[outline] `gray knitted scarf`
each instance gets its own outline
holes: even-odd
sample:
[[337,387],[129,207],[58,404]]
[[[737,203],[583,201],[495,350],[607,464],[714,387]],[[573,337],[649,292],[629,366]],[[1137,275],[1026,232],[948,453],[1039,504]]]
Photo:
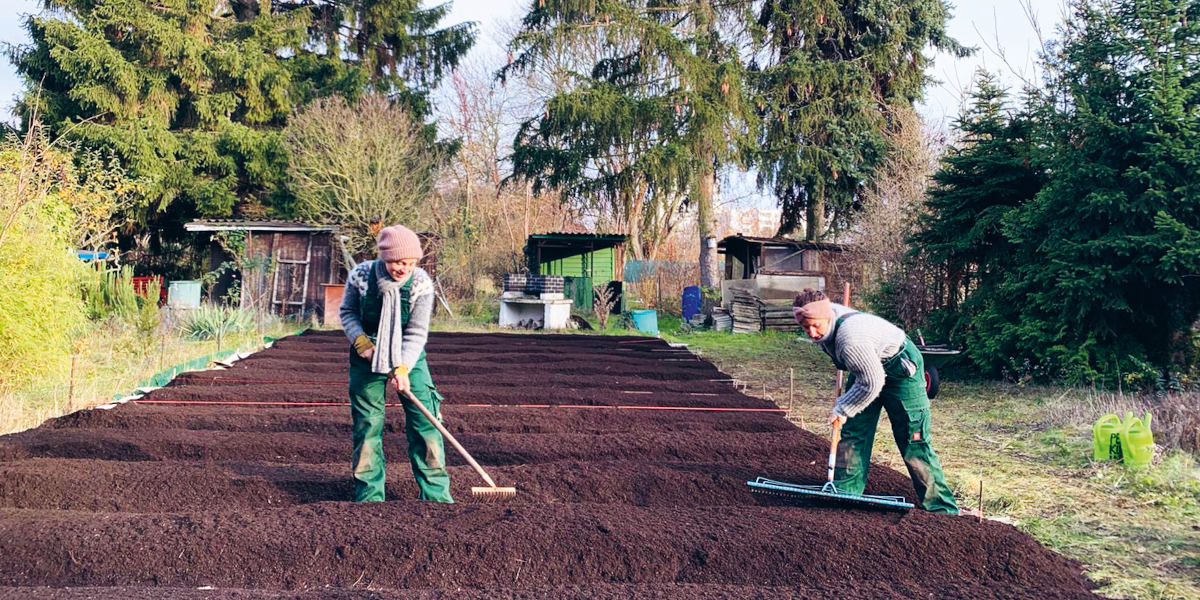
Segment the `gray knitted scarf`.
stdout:
[[374,356],[372,363],[373,373],[389,374],[401,363],[403,329],[401,321],[402,313],[401,301],[403,301],[402,290],[406,282],[398,282],[392,279],[380,261],[375,274],[381,301],[381,313]]

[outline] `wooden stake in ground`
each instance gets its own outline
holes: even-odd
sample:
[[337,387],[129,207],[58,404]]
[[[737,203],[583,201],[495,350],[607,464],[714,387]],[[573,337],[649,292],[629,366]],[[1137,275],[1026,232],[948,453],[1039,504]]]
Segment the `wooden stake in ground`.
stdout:
[[789,395],[788,416],[790,417],[793,408],[794,400],[794,368],[789,367]]
[[983,511],[982,507],[983,499],[983,480],[981,479],[979,483],[978,510],[978,522],[982,523],[983,517]]
[[[850,307],[850,284],[847,280],[844,285],[842,301],[843,306]],[[836,387],[838,396],[840,397],[843,391],[844,377],[844,372],[841,370],[837,370],[837,382]]]
[[69,378],[68,403],[67,404],[69,409],[74,409],[74,394],[75,380],[77,357],[77,353],[72,353]]

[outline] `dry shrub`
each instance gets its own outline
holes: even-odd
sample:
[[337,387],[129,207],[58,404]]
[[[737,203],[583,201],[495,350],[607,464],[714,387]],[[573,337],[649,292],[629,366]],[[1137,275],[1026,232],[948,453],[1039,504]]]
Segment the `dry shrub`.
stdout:
[[868,298],[874,310],[909,327],[922,323],[934,305],[936,284],[939,274],[920,257],[909,255],[908,238],[917,230],[918,220],[924,209],[925,192],[937,165],[937,160],[944,141],[925,128],[918,115],[912,109],[898,109],[895,115],[896,127],[890,134],[895,151],[878,178],[867,187],[862,195],[863,212],[849,240],[862,258],[865,272],[863,289],[855,293]]
[[607,328],[607,322],[617,298],[614,290],[610,285],[593,286],[593,310],[601,329]]
[[640,299],[645,307],[657,309],[665,314],[682,314],[682,292],[684,287],[699,284],[699,267],[697,263],[668,262],[656,262],[644,275],[640,282],[626,284],[627,292]]
[[1140,417],[1148,413],[1152,414],[1151,426],[1156,444],[1165,449],[1178,449],[1200,456],[1200,392],[1161,395],[1147,394],[1130,395],[1096,392],[1081,398],[1065,398],[1045,406],[1044,415],[1050,426],[1068,426],[1089,427],[1101,416],[1112,413],[1124,417],[1128,412]]

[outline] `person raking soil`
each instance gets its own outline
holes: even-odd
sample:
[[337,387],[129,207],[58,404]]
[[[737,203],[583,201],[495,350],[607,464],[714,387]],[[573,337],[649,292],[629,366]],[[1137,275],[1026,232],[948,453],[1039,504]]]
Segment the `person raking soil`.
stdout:
[[[441,395],[435,387],[426,361],[425,350],[435,296],[433,282],[427,273],[416,265],[424,254],[417,235],[401,224],[380,229],[377,242],[379,259],[358,264],[349,275],[340,309],[340,316],[345,334],[351,344],[349,360],[349,392],[352,420],[354,501],[383,501],[385,497],[385,461],[382,442],[385,418],[385,403],[388,391],[409,392],[439,419]],[[432,423],[408,402],[404,402],[405,430],[409,458],[421,500],[452,503],[442,435]]]
[[925,388],[922,357],[915,345],[901,329],[882,318],[831,302],[820,290],[805,289],[793,299],[793,315],[806,335],[817,342],[838,369],[848,372],[847,389],[835,402],[828,424],[842,429],[833,481],[842,493],[861,495],[865,489],[872,450],[881,411],[886,409],[897,446],[912,480],[916,494],[915,506],[934,513],[960,514],[953,495],[946,482],[939,460],[930,443],[930,404]]

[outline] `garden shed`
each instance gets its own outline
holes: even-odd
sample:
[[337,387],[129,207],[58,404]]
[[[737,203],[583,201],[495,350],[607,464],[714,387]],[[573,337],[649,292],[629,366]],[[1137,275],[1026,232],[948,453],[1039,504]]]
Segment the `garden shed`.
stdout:
[[835,291],[837,300],[841,297],[840,291],[847,281],[856,290],[862,281],[862,262],[850,245],[793,240],[778,237],[768,238],[738,235],[727,236],[718,243],[718,253],[725,255],[725,269],[722,287],[722,302],[728,307],[734,290],[751,291],[764,302],[777,304],[788,302],[801,290],[807,287]]
[[[623,275],[625,234],[557,233],[532,234],[528,237],[525,252],[529,273],[541,275],[564,275],[565,294],[573,299],[575,307],[584,310],[592,310],[593,286],[604,284],[614,287],[619,298],[621,291],[620,286]],[[622,301],[618,299],[616,306],[622,306]]]
[[213,279],[211,297],[228,299],[247,309],[262,309],[276,314],[306,316],[324,313],[325,286],[344,283],[344,269],[335,237],[336,227],[279,221],[225,220],[199,220],[185,224],[188,231],[211,234],[208,244],[209,261],[208,270]]

